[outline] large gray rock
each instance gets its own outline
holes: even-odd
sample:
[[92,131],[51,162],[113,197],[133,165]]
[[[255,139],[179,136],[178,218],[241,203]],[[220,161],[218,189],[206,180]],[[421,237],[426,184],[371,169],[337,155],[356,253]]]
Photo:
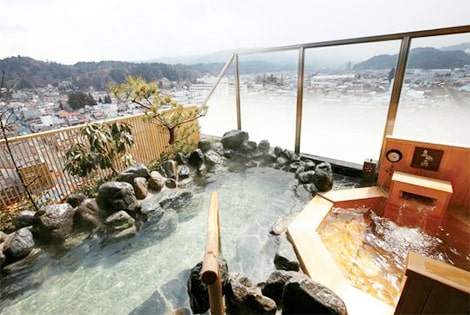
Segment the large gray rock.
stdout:
[[224,156],[224,148],[222,143],[220,142],[214,142],[212,145],[212,150],[219,154],[219,155]]
[[204,154],[201,149],[197,149],[193,151],[192,151],[190,155],[188,163],[192,166],[198,169],[203,165],[204,161]]
[[17,274],[21,272],[30,270],[36,263],[43,252],[40,248],[39,248],[34,247],[31,251],[27,256],[15,262],[11,263],[7,265],[2,268],[2,273],[7,274],[5,275],[13,274]]
[[159,172],[164,176],[167,178],[176,179],[177,171],[177,164],[175,161],[171,160],[167,160],[167,161],[162,162],[159,167]]
[[143,214],[152,221],[156,221],[160,220],[163,215],[164,211],[160,205],[160,201],[161,197],[160,195],[155,195],[145,199],[141,204],[140,211]]
[[[201,276],[202,266],[203,262],[201,261],[193,267],[190,271],[187,281],[187,290],[189,297],[190,306],[193,313],[197,314],[204,313],[208,311],[210,306],[209,302],[208,289],[206,284],[202,280]],[[229,277],[227,261],[223,257],[219,257],[219,275],[221,279],[223,290],[229,290],[228,288],[230,285],[230,277]]]
[[290,160],[287,158],[283,156],[278,156],[280,157],[277,157],[275,162],[276,162],[275,168],[278,169],[283,169],[288,163],[289,165]]
[[136,198],[140,200],[144,199],[147,197],[148,191],[148,186],[147,181],[145,178],[141,177],[138,177],[134,178],[133,186]]
[[277,269],[281,270],[300,271],[300,265],[297,257],[292,245],[288,240],[286,236],[282,236],[279,246],[274,258],[274,264]]
[[176,189],[174,190],[169,190],[163,191],[160,195],[159,206],[163,209],[167,209],[169,208],[177,210],[181,209],[186,206],[191,202],[192,192],[188,190],[180,189]]
[[311,161],[312,160],[308,160],[304,162],[303,167],[304,165],[304,170],[306,171],[311,170],[315,170],[316,166],[315,162]]
[[33,225],[35,221],[35,211],[28,210],[24,210],[19,212],[13,220],[13,223],[17,230],[18,229]]
[[281,300],[282,300],[282,314],[347,314],[347,309],[342,299],[331,290],[324,286],[315,282],[306,276],[298,275],[293,277],[285,284]]
[[0,271],[2,267],[3,267],[6,262],[6,257],[3,250],[4,250],[4,242],[0,242]]
[[149,171],[145,165],[140,164],[138,165],[134,165],[128,168],[121,173],[117,176],[116,181],[120,181],[130,183],[128,184],[133,184],[135,178],[139,177],[143,177],[147,179],[150,177]]
[[208,173],[208,168],[204,162],[202,165],[197,168],[197,171],[199,175],[204,176]]
[[314,179],[315,173],[315,171],[311,170],[306,171],[302,172],[297,175],[299,182],[303,184],[310,183],[312,183]]
[[135,226],[131,226],[131,227],[121,230],[117,230],[111,233],[104,239],[104,243],[110,243],[117,242],[121,240],[126,239],[133,237],[137,234],[137,230]]
[[4,247],[7,240],[9,238],[8,234],[7,234],[2,231],[0,231],[0,271],[2,267],[6,262],[6,258],[4,252]]
[[331,190],[333,186],[333,173],[332,168],[330,163],[326,162],[322,162],[316,166],[314,175],[312,179],[313,183],[320,192],[325,192]]
[[172,178],[167,178],[169,179],[166,179],[165,183],[165,187],[172,189],[176,188],[177,186],[177,184],[176,180]]
[[257,143],[253,141],[243,141],[240,146],[240,148],[239,148],[242,153],[249,155],[256,151],[257,147]]
[[0,244],[6,241],[8,237],[8,234],[4,233],[6,232],[0,231]]
[[25,227],[23,227],[12,234],[9,238],[7,242],[5,242],[4,251],[5,257],[8,262],[14,262],[27,256],[31,251],[35,245],[34,241],[33,236],[29,229]]
[[249,137],[248,133],[244,131],[238,130],[232,130],[225,133],[224,134],[221,140],[221,142],[223,145],[225,149],[237,150],[241,147],[240,146],[244,141],[248,141]]
[[178,181],[176,187],[182,189],[189,189],[193,186],[194,182],[194,181],[192,177],[188,177]]
[[188,158],[185,154],[181,152],[177,152],[174,158],[178,165],[184,165],[188,164]]
[[288,167],[288,172],[294,173],[298,174],[304,172],[305,170],[305,166],[304,168],[305,163],[302,161],[295,161],[291,163],[290,163]]
[[127,212],[123,211],[119,211],[109,216],[104,222],[106,226],[109,233],[105,239],[107,243],[115,242],[135,236],[137,232],[135,225],[135,220]]
[[281,156],[282,152],[283,154],[283,149],[279,146],[275,146],[274,148],[274,152],[273,152],[276,156],[277,157]]
[[296,160],[296,156],[295,153],[289,150],[285,149],[283,149],[280,155],[281,156],[285,157],[288,161],[292,161]]
[[178,169],[178,181],[180,181],[184,179],[189,178],[191,174],[191,172],[190,168],[186,165],[180,165]]
[[129,211],[131,212],[135,211],[138,206],[137,200],[135,196],[134,189],[132,185],[126,182],[119,182],[114,181],[110,182],[106,182],[99,187],[98,194],[96,199],[99,207],[102,212],[103,210],[104,218],[112,214],[121,210]]
[[165,186],[166,178],[163,176],[157,171],[153,171],[150,173],[150,177],[148,181],[148,188],[150,188],[150,189],[158,192],[162,190]]
[[258,145],[258,149],[262,152],[264,153],[268,152],[270,148],[270,144],[269,140],[265,139],[263,140],[261,140]]
[[81,230],[91,230],[101,225],[101,219],[99,215],[99,209],[95,198],[87,198],[80,203],[76,208],[74,219],[74,227]]
[[276,162],[277,158],[277,156],[273,153],[275,152],[264,152],[260,157],[264,162],[268,164]]
[[88,197],[85,194],[81,193],[74,193],[67,198],[66,202],[70,204],[71,206],[75,208],[76,207]]
[[198,144],[198,148],[204,153],[209,152],[207,151],[211,150],[211,140],[207,138],[201,138]]
[[235,274],[231,276],[230,284],[230,288],[226,294],[226,308],[227,314],[275,314],[277,309],[276,303],[270,298],[262,294],[261,289],[258,287],[252,285],[251,281],[240,274]]
[[213,150],[207,151],[204,156],[204,159],[207,166],[210,169],[217,165],[223,164],[224,160],[224,158],[214,151]]
[[38,236],[39,239],[46,242],[61,243],[72,233],[73,229],[75,209],[69,203],[64,203],[62,204],[56,204],[46,205],[36,212],[36,222],[33,228],[33,233]]
[[203,314],[209,310],[209,295],[206,284],[202,280],[201,276],[202,266],[202,261],[192,268],[191,269],[187,283],[189,299],[189,304],[194,314]]
[[119,231],[124,230],[131,227],[135,225],[135,219],[130,216],[127,212],[123,211],[120,211],[113,214],[106,218],[104,222],[105,224],[108,228],[109,229],[113,231]]
[[262,287],[262,293],[267,296],[274,300],[280,307],[281,305],[282,293],[284,289],[285,284],[292,278],[300,274],[297,272],[291,271],[277,270],[270,274],[269,278],[265,281]]

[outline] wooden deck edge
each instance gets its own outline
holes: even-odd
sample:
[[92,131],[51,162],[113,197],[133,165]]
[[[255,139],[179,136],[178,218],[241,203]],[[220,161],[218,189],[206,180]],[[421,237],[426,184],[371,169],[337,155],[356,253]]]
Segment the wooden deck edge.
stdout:
[[293,246],[301,265],[302,269],[312,280],[321,284],[332,290],[341,297],[345,303],[349,314],[363,314],[367,313],[382,314],[393,314],[393,307],[362,291],[354,287],[344,276],[331,255],[323,243],[320,236],[317,232],[318,227],[322,224],[324,219],[334,205],[334,203],[320,196],[315,196],[304,209],[289,226],[287,230],[287,235]]
[[441,283],[449,287],[454,288],[470,295],[470,272],[456,267],[413,252],[409,252],[407,263],[407,274],[410,271]]
[[324,193],[320,193],[317,195],[323,198],[334,203],[349,201],[370,199],[381,198],[387,198],[386,194],[377,186],[373,186],[371,187],[366,187],[356,188],[344,190],[339,190],[331,191]]

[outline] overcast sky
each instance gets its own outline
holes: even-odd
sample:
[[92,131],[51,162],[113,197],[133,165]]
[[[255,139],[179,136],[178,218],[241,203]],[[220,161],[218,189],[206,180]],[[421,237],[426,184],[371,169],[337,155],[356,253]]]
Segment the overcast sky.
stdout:
[[119,60],[124,61],[141,61],[166,56],[196,55],[231,49],[269,47],[365,36],[463,25],[470,24],[470,0],[268,0],[65,0],[0,0],[0,58],[18,55],[68,64],[84,61]]

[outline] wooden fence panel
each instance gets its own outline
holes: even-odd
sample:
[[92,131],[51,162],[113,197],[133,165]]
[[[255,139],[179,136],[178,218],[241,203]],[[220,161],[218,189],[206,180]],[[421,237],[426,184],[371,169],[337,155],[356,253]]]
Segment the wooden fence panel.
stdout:
[[[28,135],[9,138],[8,141],[12,150],[13,157],[26,183],[31,182],[31,188],[39,202],[48,201],[57,201],[65,198],[75,190],[89,186],[111,175],[110,171],[97,170],[97,177],[89,178],[83,178],[72,176],[64,171],[66,160],[66,153],[73,143],[84,140],[80,138],[80,130],[84,125],[59,129]],[[144,121],[144,114],[104,121],[105,123],[120,122],[129,123],[132,127],[132,132],[135,142],[130,151],[137,163],[147,165],[153,161],[158,160],[168,145],[169,136],[164,128],[149,122]],[[23,197],[24,191],[6,146],[5,140],[1,139],[0,144],[0,209]],[[122,171],[125,167],[121,161],[116,161],[116,171]],[[191,137],[196,141],[200,138],[198,132]],[[197,126],[198,120],[188,123]]]

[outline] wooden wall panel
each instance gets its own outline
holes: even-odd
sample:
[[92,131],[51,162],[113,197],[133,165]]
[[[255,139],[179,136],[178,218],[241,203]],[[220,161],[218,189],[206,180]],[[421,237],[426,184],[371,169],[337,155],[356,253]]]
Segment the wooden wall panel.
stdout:
[[[380,158],[379,169],[378,185],[386,189],[389,189],[392,173],[396,170],[427,177],[451,181],[453,188],[453,195],[450,204],[452,206],[468,209],[470,210],[470,148],[465,147],[437,144],[433,143],[387,137],[385,144],[385,149]],[[411,166],[415,147],[424,147],[429,149],[442,150],[444,151],[437,171],[417,168]],[[396,149],[402,152],[403,156],[401,160],[396,163],[392,163],[387,160],[385,156],[390,149]]]

